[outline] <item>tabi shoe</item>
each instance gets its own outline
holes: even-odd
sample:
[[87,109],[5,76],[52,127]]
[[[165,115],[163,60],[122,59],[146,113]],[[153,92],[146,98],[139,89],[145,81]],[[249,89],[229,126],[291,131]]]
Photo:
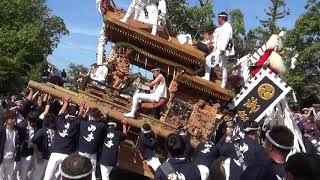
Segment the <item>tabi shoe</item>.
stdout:
[[130,112],[122,115],[126,116],[124,117],[131,118],[135,118],[135,113],[134,112]]
[[128,19],[122,18],[124,19],[119,20],[122,22],[127,24],[128,23]]

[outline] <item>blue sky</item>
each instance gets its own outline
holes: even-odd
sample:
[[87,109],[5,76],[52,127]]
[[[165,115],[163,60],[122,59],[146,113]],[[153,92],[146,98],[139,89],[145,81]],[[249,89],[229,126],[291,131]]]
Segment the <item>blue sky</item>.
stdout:
[[[53,54],[48,57],[49,62],[61,69],[66,68],[71,63],[81,64],[88,66],[95,62],[95,56],[99,37],[102,25],[102,18],[96,9],[95,0],[47,0],[49,8],[52,9],[52,14],[62,17],[67,27],[70,32],[69,36],[63,36],[58,46],[54,51]],[[214,9],[214,13],[216,14],[222,11],[229,11],[232,9],[239,8],[244,14],[245,25],[247,30],[259,26],[259,19],[263,19],[265,16],[264,10],[271,4],[269,0],[215,0]],[[278,26],[284,26],[290,29],[294,26],[295,21],[304,11],[304,6],[307,0],[287,0],[287,4],[291,14],[282,20],[278,22]],[[114,0],[117,6],[126,10],[131,0]],[[193,5],[197,4],[198,0],[189,0],[189,4]]]

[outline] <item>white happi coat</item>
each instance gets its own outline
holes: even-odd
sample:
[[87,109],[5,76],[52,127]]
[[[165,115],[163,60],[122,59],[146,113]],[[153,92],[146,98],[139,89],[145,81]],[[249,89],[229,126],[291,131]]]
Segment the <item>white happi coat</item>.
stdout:
[[[211,54],[207,56],[206,61],[207,59],[207,64],[209,67],[213,67],[216,65],[220,65],[218,66],[223,67],[223,60],[227,60],[226,56],[227,57],[233,55],[234,55],[234,49],[233,47],[231,51],[226,50],[228,44],[231,39],[232,41],[232,34],[233,34],[231,25],[227,22],[225,22],[222,26],[218,27],[214,32],[213,37],[213,43],[214,49]],[[225,53],[224,55],[219,57],[221,51],[224,51]],[[213,63],[212,63],[211,59],[213,56],[215,57]]]
[[[155,25],[157,24],[158,18],[158,8],[156,4],[157,2],[157,0],[133,0],[130,5],[126,13],[125,17],[128,18],[132,18],[139,21],[150,24]],[[148,13],[148,19],[145,15],[144,7],[145,7]]]
[[[233,34],[231,25],[227,22],[224,23],[224,24],[216,29],[213,35],[213,43],[214,49],[211,54],[209,54],[206,58],[206,66],[205,68],[206,74],[204,78],[205,79],[209,80],[210,78],[210,72],[211,68],[213,68],[217,65],[219,65],[223,70],[223,82],[225,86],[227,80],[226,67],[227,69],[228,56],[234,55],[234,47],[229,51],[228,49],[227,51],[227,46],[230,40],[232,40],[232,34]],[[222,55],[221,56],[221,51],[222,51],[226,52]]]
[[108,68],[105,66],[103,65],[98,67],[96,72],[95,73],[91,73],[90,76],[91,79],[97,81],[101,83],[104,83],[106,80],[106,78],[108,74]]

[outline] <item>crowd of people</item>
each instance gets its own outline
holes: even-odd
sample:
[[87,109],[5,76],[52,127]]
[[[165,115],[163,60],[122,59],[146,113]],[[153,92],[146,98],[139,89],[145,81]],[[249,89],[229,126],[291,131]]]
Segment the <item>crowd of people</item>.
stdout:
[[42,74],[41,79],[42,82],[48,82],[62,86],[67,80],[67,74],[64,68],[60,73],[60,70],[55,67],[51,65],[48,65],[47,70],[46,68]]
[[[12,96],[10,100],[1,100],[0,147],[0,178],[6,180],[32,180],[43,179],[47,180],[58,179],[97,179],[96,171],[100,171],[102,180],[109,180],[110,173],[117,164],[119,146],[127,137],[127,122],[123,120],[120,124],[107,118],[107,110],[102,112],[96,108],[89,107],[83,102],[78,105],[72,104],[71,98],[60,99],[28,89],[27,96]],[[217,179],[239,180],[246,179],[267,180],[276,179],[320,179],[320,173],[316,170],[320,163],[320,153],[319,144],[314,142],[320,142],[320,121],[310,118],[315,109],[310,108],[301,115],[294,115],[303,135],[306,153],[293,153],[294,137],[293,133],[285,126],[261,127],[255,122],[243,122],[233,110],[225,114],[219,128],[214,134],[212,139],[201,143],[193,149],[190,142],[187,131],[184,127],[180,127],[177,132],[167,136],[165,143],[167,154],[167,159],[161,163],[156,152],[156,147],[159,142],[157,136],[158,132],[147,123],[143,124],[138,140],[137,145],[143,159],[154,171],[154,175],[156,180],[175,179],[190,179],[194,180]],[[299,125],[303,121],[303,126]],[[303,120],[299,118],[308,118]]]

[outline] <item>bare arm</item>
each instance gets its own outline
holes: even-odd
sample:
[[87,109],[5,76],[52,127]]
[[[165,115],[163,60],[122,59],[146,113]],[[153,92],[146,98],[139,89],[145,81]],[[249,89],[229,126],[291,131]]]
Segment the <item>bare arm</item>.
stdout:
[[127,135],[127,123],[124,119],[122,122],[123,128],[123,133]]
[[33,95],[31,100],[35,99],[38,95],[39,93],[39,91],[38,91],[34,94]]
[[84,113],[82,117],[85,118],[87,115],[90,109],[91,108],[87,105],[85,105],[84,109]]
[[80,104],[79,111],[78,115],[81,116],[85,115],[84,114],[85,108],[85,102],[81,101]]
[[145,85],[149,87],[151,87],[155,86],[155,85],[160,83],[161,81],[161,77],[159,76],[151,82],[150,83],[146,82]]
[[59,110],[59,115],[63,113],[65,113],[66,110],[68,106],[71,99],[70,97],[66,97],[64,100],[64,103],[60,111]]
[[45,107],[45,109],[43,113],[45,115],[49,113],[50,107],[50,103],[48,101]]
[[27,99],[31,101],[33,96],[34,90],[30,88],[29,89],[30,91],[27,97]]
[[50,95],[46,94],[45,94],[42,100],[44,102],[46,102],[48,100]]
[[312,114],[315,115],[314,112],[314,108],[311,107],[311,109],[310,107],[307,115],[308,117],[312,115]]

